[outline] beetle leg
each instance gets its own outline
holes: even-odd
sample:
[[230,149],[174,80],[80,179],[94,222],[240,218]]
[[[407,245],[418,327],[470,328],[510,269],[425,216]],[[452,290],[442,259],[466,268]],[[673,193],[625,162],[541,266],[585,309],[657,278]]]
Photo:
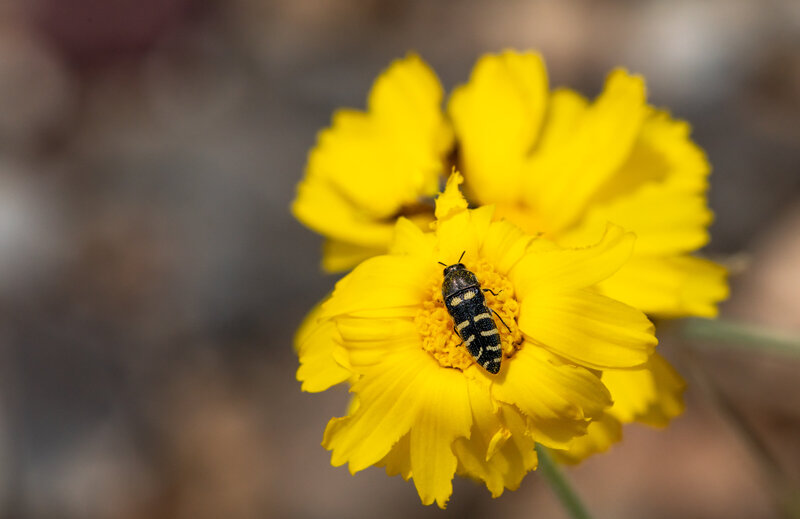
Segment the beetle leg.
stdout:
[[506,324],[502,318],[497,312],[490,308],[491,311],[499,318],[501,322],[507,329],[510,334],[511,332],[511,331],[507,324]]
[[[460,339],[461,337],[458,332],[454,324],[453,329],[454,332]],[[464,344],[462,339],[462,342],[455,346],[458,347]]]
[[485,292],[489,292],[494,296],[500,295],[499,294],[503,291],[501,290],[497,293],[496,293],[490,289],[486,288],[483,288],[485,289],[481,289]]

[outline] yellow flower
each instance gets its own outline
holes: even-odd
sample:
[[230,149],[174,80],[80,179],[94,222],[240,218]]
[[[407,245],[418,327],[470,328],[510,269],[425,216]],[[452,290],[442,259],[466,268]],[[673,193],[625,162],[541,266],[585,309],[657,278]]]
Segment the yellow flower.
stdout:
[[657,316],[715,316],[717,303],[728,295],[723,267],[690,254],[708,242],[707,228],[712,218],[705,197],[709,167],[702,150],[690,140],[688,123],[672,119],[667,113],[647,105],[643,80],[622,70],[612,71],[600,96],[592,103],[570,89],[550,91],[544,63],[538,54],[506,51],[498,55],[486,55],[478,61],[467,84],[456,89],[448,102],[448,118],[441,112],[442,89],[434,73],[415,54],[395,62],[377,80],[370,95],[368,112],[341,111],[335,114],[332,127],[323,131],[311,155],[292,210],[299,220],[326,237],[323,265],[329,270],[347,270],[371,255],[384,253],[390,245],[394,220],[405,215],[422,228],[433,219],[432,206],[425,203],[436,191],[438,181],[455,161],[466,178],[466,191],[475,205],[496,204],[497,213],[530,233],[543,233],[560,244],[570,246],[596,242],[609,221],[638,234],[632,260],[614,276],[599,285],[601,292]]
[[[298,375],[306,391],[321,391],[349,379],[353,396],[347,416],[330,420],[322,444],[332,452],[332,465],[348,464],[352,474],[372,465],[385,466],[388,474],[412,478],[423,503],[445,506],[452,492],[452,479],[456,473],[483,481],[493,496],[518,487],[525,473],[536,468],[535,443],[567,451],[613,408],[610,389],[619,386],[637,402],[637,393],[652,391],[652,386],[634,376],[617,379],[609,373],[638,372],[655,360],[653,326],[642,312],[599,293],[598,284],[613,275],[631,257],[635,237],[611,224],[596,244],[578,248],[564,248],[547,239],[528,235],[510,222],[494,220],[494,208],[488,205],[471,211],[459,191],[460,175],[454,173],[436,203],[434,232],[424,232],[406,218],[398,219],[389,253],[365,260],[338,283],[332,295],[310,314],[298,334],[296,343],[301,365]],[[486,302],[510,328],[499,325],[503,357],[499,374],[493,375],[476,364],[456,334],[442,298],[442,270],[438,262],[453,263],[463,254],[463,262],[487,290]],[[647,413],[624,401],[623,411]]]
[[601,292],[654,315],[673,316],[693,315],[710,317],[716,315],[716,304],[728,295],[723,267],[688,254],[708,243],[707,229],[712,217],[705,198],[709,165],[703,153],[689,138],[689,126],[646,104],[644,80],[619,69],[609,74],[604,90],[593,103],[569,89],[550,92],[544,63],[537,54],[506,52],[500,55],[483,57],[474,68],[470,81],[452,94],[448,107],[461,151],[460,156],[473,200],[481,204],[497,204],[498,215],[508,218],[529,232],[543,232],[562,244],[583,244],[597,239],[609,221],[638,234],[632,260],[619,272],[600,285]]
[[452,145],[452,130],[441,110],[443,91],[435,75],[419,57],[412,55],[395,63],[377,79],[369,96],[368,111],[340,110],[334,114],[332,126],[319,134],[317,144],[309,155],[305,179],[299,184],[297,197],[292,207],[294,215],[303,223],[326,237],[323,265],[328,271],[348,270],[364,259],[385,252],[392,238],[394,223],[399,216],[405,216],[424,225],[433,220],[432,207],[426,208],[420,201],[437,193],[445,159]]
[[[323,131],[312,153],[292,210],[300,220],[326,237],[323,265],[329,270],[346,270],[373,255],[385,253],[391,244],[394,221],[404,215],[424,231],[435,215],[429,201],[438,180],[455,163],[465,173],[467,194],[474,205],[495,204],[495,219],[505,218],[531,234],[539,233],[565,247],[596,243],[610,221],[638,235],[631,259],[617,273],[597,283],[597,291],[658,317],[715,316],[717,303],[728,295],[724,268],[690,254],[708,242],[707,227],[713,217],[706,206],[708,164],[703,153],[689,138],[689,126],[646,104],[643,79],[617,69],[610,74],[603,91],[592,103],[569,89],[550,91],[543,61],[537,54],[506,51],[498,55],[486,55],[478,61],[467,84],[455,89],[448,103],[446,116],[441,112],[442,89],[433,72],[415,54],[395,62],[377,80],[370,95],[368,113],[346,111],[335,114],[332,127]],[[621,436],[621,423],[637,421],[661,427],[682,411],[683,381],[662,358],[656,357],[637,370],[604,370],[602,376],[616,404],[600,419],[592,422],[587,435],[575,439],[558,458],[572,462],[606,449]],[[630,387],[646,387],[650,390],[631,393]],[[464,199],[450,202],[466,206]],[[348,126],[349,118],[361,121]]]

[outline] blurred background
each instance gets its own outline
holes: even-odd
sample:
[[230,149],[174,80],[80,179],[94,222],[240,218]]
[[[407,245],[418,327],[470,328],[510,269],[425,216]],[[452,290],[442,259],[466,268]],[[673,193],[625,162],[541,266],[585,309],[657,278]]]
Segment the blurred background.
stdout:
[[674,324],[661,329],[662,349],[690,382],[687,412],[664,431],[628,426],[624,443],[568,472],[596,517],[781,518],[774,491],[800,484],[800,356],[783,347],[800,334],[800,3],[794,0],[624,1],[617,2],[308,0],[2,0],[0,16],[0,518],[110,518],[565,517],[540,476],[530,473],[519,490],[492,501],[484,487],[458,479],[448,511],[422,507],[412,485],[372,467],[352,478],[345,468],[333,468],[320,442],[326,421],[344,412],[346,392],[300,393],[291,336],[305,313],[336,281],[319,271],[320,239],[291,219],[288,208],[311,146],[337,106],[363,107],[372,80],[393,59],[415,49],[435,68],[447,90],[466,79],[479,54],[508,47],[539,49],[547,59],[552,85],[568,85],[594,97],[611,67],[622,65],[647,77],[651,101],[692,122],[696,141],[706,149],[714,168],[710,202],[717,216],[707,253],[734,266],[733,297],[723,308],[723,319],[769,328],[776,340],[718,341]]

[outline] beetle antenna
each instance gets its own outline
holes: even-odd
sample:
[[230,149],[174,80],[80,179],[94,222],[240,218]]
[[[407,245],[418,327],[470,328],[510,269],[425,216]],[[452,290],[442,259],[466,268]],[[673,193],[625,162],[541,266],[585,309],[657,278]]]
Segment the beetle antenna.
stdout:
[[466,251],[463,251],[457,263],[460,263],[461,261],[461,260],[465,254]]
[[446,267],[448,266],[444,263],[440,261],[438,261],[438,263]]

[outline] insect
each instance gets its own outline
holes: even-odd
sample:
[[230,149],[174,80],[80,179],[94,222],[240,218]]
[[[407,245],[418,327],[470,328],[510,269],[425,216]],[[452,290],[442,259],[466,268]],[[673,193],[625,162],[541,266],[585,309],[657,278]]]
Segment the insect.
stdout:
[[499,331],[491,315],[493,311],[510,333],[511,331],[499,315],[486,305],[483,293],[487,291],[497,295],[489,289],[482,289],[474,273],[468,270],[461,262],[465,252],[464,251],[456,264],[448,265],[438,262],[445,267],[443,273],[442,294],[447,309],[454,322],[454,331],[461,339],[476,362],[491,374],[499,373],[502,356],[502,347]]

